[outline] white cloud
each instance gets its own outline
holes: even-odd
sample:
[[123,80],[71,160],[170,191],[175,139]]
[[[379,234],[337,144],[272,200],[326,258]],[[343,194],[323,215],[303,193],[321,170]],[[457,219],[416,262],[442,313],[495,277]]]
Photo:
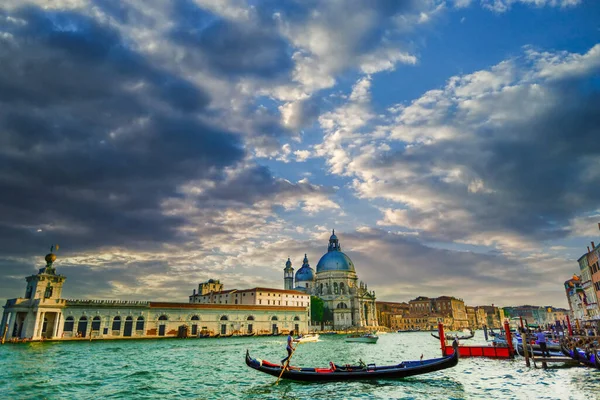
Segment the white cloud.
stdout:
[[512,5],[520,3],[526,5],[538,7],[542,7],[546,6],[553,7],[572,7],[581,4],[581,0],[481,0],[482,6],[496,12],[505,12],[509,10],[512,6]]

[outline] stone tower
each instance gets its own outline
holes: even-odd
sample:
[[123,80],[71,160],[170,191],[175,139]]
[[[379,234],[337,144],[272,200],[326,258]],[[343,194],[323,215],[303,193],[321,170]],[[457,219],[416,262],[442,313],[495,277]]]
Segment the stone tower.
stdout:
[[284,271],[284,289],[287,290],[293,290],[294,286],[294,270],[292,267],[292,263],[289,257],[288,258]]

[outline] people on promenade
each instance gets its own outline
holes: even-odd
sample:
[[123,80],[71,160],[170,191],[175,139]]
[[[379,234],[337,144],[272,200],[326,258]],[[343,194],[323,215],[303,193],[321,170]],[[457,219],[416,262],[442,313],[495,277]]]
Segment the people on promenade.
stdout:
[[537,341],[539,345],[542,352],[542,355],[545,356],[550,357],[550,354],[547,348],[546,337],[544,332],[542,332],[541,328],[538,328],[538,330],[536,334]]

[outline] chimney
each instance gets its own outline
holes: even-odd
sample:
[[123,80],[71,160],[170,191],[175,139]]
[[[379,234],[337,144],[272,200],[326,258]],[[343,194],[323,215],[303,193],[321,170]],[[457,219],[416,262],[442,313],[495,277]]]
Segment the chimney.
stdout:
[[587,253],[590,253],[590,248],[591,247],[587,246]]
[[596,249],[595,248],[595,243],[593,241],[591,242],[592,250]]
[[598,223],[598,227],[600,231],[600,223]]

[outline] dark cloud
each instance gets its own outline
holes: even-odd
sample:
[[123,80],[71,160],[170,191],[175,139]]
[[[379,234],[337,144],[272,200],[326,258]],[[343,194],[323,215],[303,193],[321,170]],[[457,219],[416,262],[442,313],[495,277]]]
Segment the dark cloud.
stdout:
[[[0,160],[0,189],[3,194],[0,201],[0,230],[5,238],[0,247],[6,253],[19,253],[32,242],[32,236],[43,236],[71,243],[71,249],[93,248],[99,245],[145,246],[175,239],[175,230],[183,221],[178,218],[164,215],[159,206],[166,197],[178,196],[178,186],[193,178],[220,179],[222,169],[241,160],[244,154],[238,137],[203,123],[199,118],[210,100],[206,93],[191,83],[154,66],[141,55],[129,49],[119,33],[80,14],[67,12],[47,12],[31,7],[15,11],[10,16],[21,24],[2,17],[1,28],[12,36],[3,38],[0,53]],[[40,234],[37,227],[45,228]]]
[[218,75],[233,76],[254,76],[262,78],[273,78],[286,75],[292,67],[292,62],[290,57],[289,44],[275,32],[273,21],[266,19],[247,24],[247,21],[239,22],[217,18],[201,9],[196,5],[189,2],[183,2],[175,7],[175,15],[186,15],[182,18],[175,18],[179,22],[170,35],[174,42],[187,47],[186,62],[193,64],[206,64],[212,72]]

